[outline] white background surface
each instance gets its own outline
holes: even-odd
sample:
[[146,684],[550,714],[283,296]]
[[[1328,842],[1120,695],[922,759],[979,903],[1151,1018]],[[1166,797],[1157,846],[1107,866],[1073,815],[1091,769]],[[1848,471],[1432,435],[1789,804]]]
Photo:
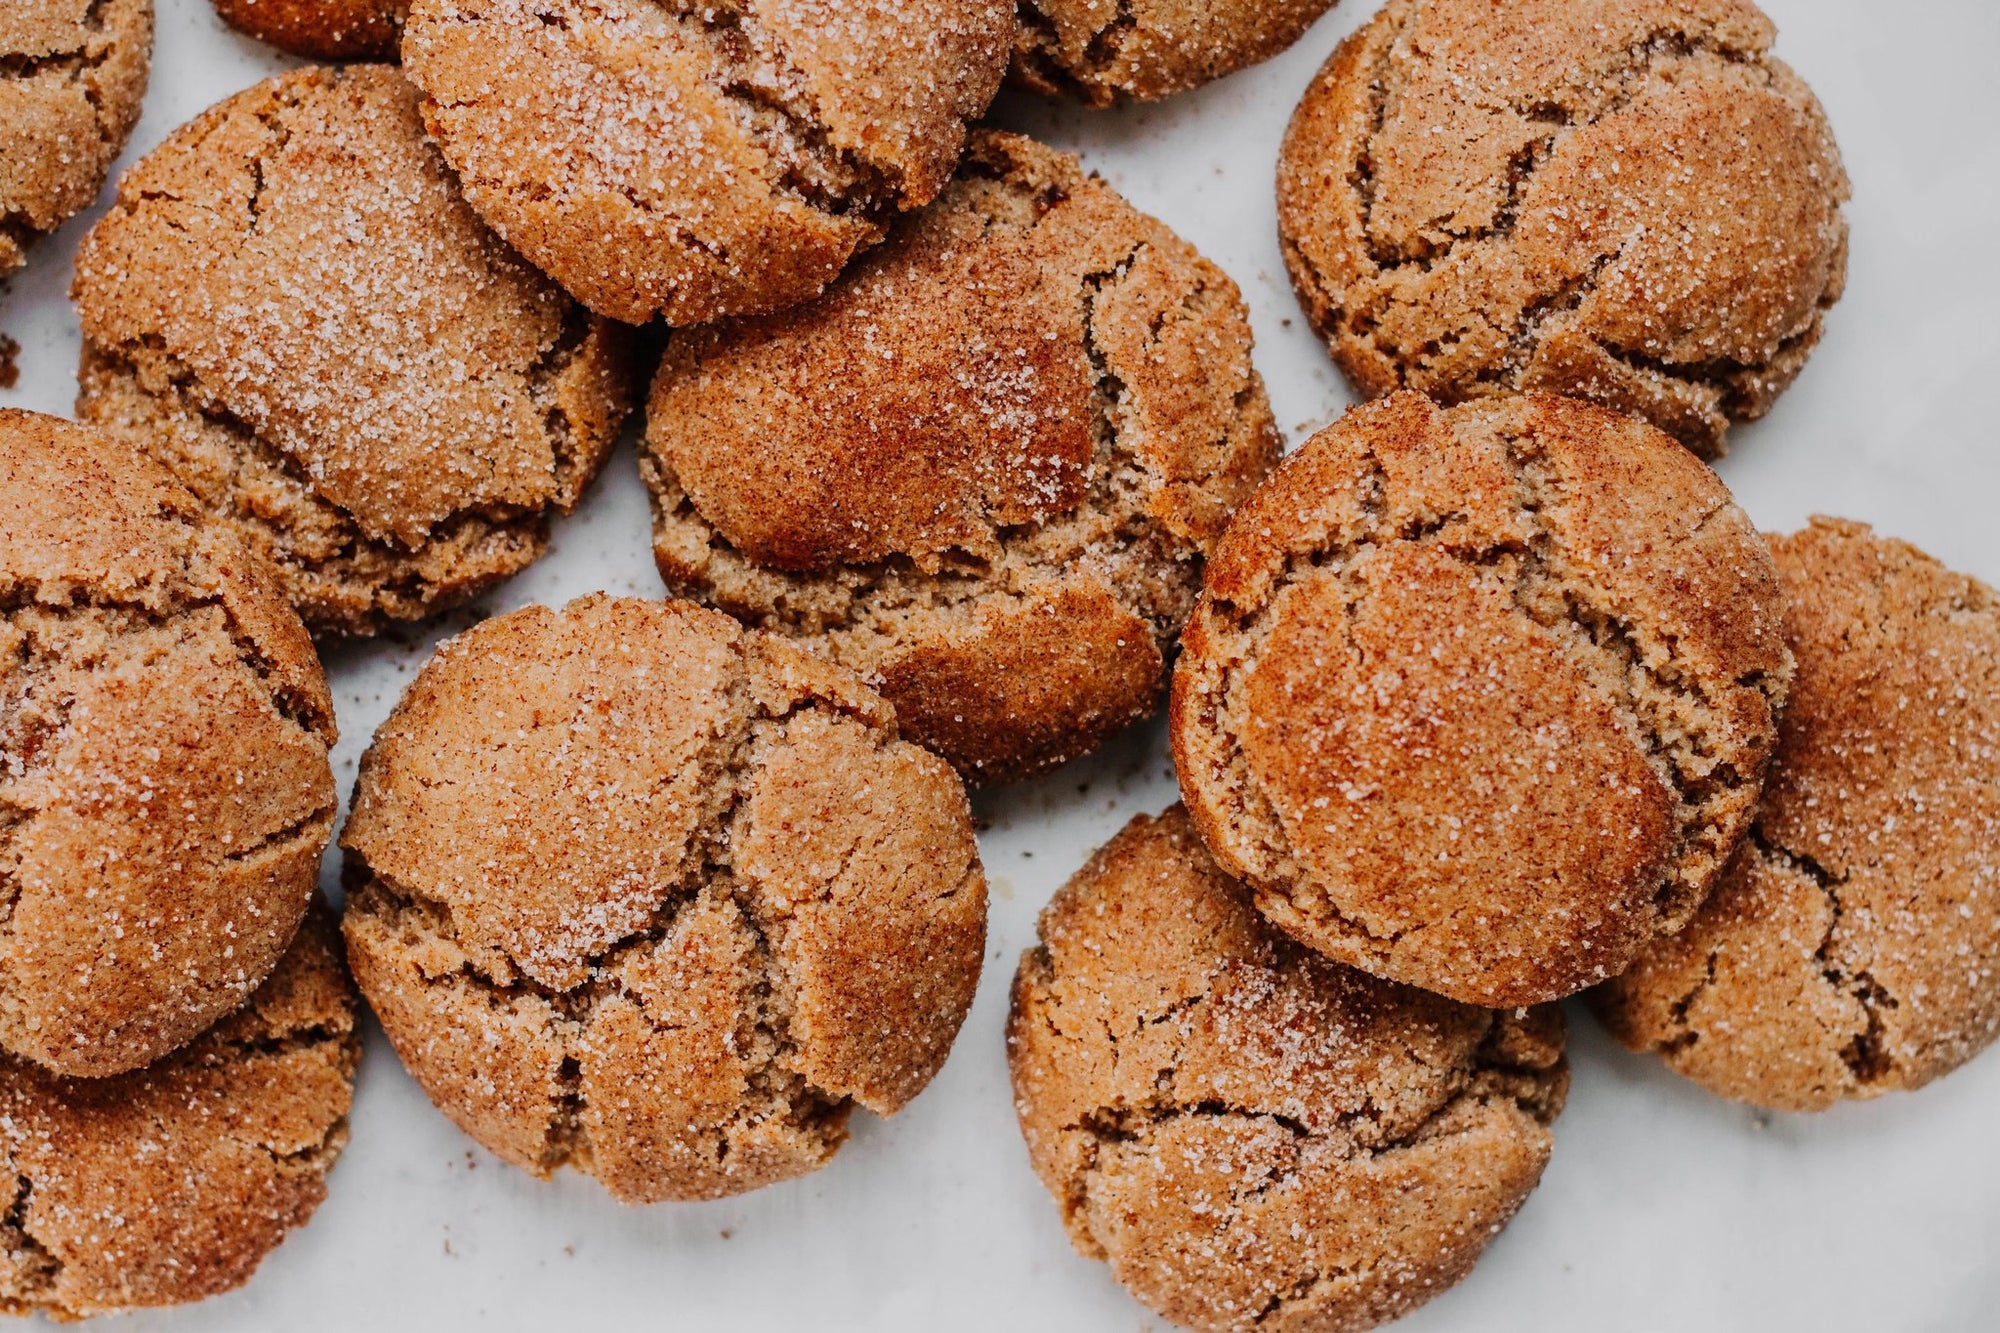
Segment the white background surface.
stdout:
[[[1048,780],[978,798],[993,904],[988,966],[976,1008],[938,1082],[892,1123],[857,1114],[852,1143],[819,1175],[730,1202],[624,1209],[576,1173],[539,1183],[480,1152],[426,1102],[371,1025],[349,1147],[317,1219],[280,1249],[246,1290],[191,1309],[125,1321],[125,1329],[716,1328],[1135,1330],[1161,1327],[1064,1241],[1055,1210],[1030,1173],[1009,1106],[1001,1034],[1008,978],[1047,896],[1130,815],[1174,799],[1163,734],[1156,723]],[[2000,1055],[1990,1054],[1932,1089],[1810,1118],[1762,1115],[1718,1101],[1613,1045],[1573,1007],[1574,1089],[1545,1182],[1467,1282],[1399,1326],[1417,1330],[2000,1330]],[[1782,31],[1779,48],[1826,102],[1854,181],[1852,280],[1812,364],[1765,424],[1738,430],[1722,474],[1760,525],[1790,530],[1816,510],[1864,519],[2000,584],[2000,451],[1989,394],[2000,367],[2000,9],[1977,0],[1766,0]],[[1351,396],[1298,316],[1274,242],[1273,164],[1288,113],[1323,57],[1376,6],[1348,0],[1282,59],[1163,105],[1100,114],[1006,94],[995,118],[1067,147],[1221,263],[1242,285],[1255,317],[1259,364],[1292,443],[1343,410]],[[605,589],[656,596],[643,491],[625,448],[541,563],[480,605],[483,613]],[[210,104],[288,62],[217,25],[204,0],[162,0],[152,88],[128,161]],[[40,246],[0,300],[0,329],[23,342],[21,385],[0,403],[68,414],[79,338],[65,296],[74,246],[99,207]],[[343,735],[335,763],[344,790],[367,739],[438,637],[477,618],[472,612],[407,640],[333,649],[328,656]]]

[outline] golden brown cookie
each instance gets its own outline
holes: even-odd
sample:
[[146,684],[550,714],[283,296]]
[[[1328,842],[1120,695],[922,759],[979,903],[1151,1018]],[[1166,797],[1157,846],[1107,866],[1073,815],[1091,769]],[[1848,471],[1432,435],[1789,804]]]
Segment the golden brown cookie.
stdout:
[[595,311],[636,324],[660,316],[675,326],[782,309],[820,293],[856,252],[879,241],[893,215],[934,199],[958,161],[967,122],[984,112],[1004,75],[1014,31],[1014,8],[1003,0],[736,0],[708,6],[635,0],[415,0],[402,51],[412,78],[426,91],[425,118],[474,206],[507,240]]
[[1372,1327],[1406,1313],[1462,1279],[1540,1179],[1569,1080],[1559,1008],[1491,1012],[1372,978],[1315,955],[1271,929],[1253,910],[1247,889],[1217,868],[1178,806],[1156,819],[1137,818],[1057,894],[1040,918],[1040,946],[1025,953],[1015,980],[1007,1041],[1018,1114],[1034,1168],[1058,1203],[1077,1251],[1107,1261],[1120,1284],[1163,1317],[1207,1333],[1343,1333]]
[[1751,835],[1711,900],[1679,936],[1651,945],[1628,974],[1593,994],[1595,1007],[1610,1029],[1631,1048],[1659,1051],[1673,1068],[1720,1094],[1783,1110],[1819,1110],[1842,1099],[1922,1086],[1969,1060],[2000,1036],[2000,600],[1990,588],[1862,525],[1821,519],[1800,533],[1770,541],[1790,605],[1785,628],[1798,666],[1770,780]]
[[466,206],[441,158],[425,140],[414,88],[389,67],[294,70],[230,98],[178,131],[122,179],[117,206],[84,240],[73,289],[85,335],[78,414],[161,461],[228,527],[281,570],[287,594],[314,629],[366,634],[464,600],[529,564],[545,550],[550,516],[570,511],[604,459],[638,391],[627,330],[591,316],[509,250]]
[[326,1196],[326,1177],[346,1142],[360,1042],[355,1026],[355,995],[340,958],[332,915],[317,905],[275,970],[243,1006],[184,1049],[151,1067],[107,1079],[64,1078],[0,1055],[0,1154],[12,1184],[11,1205],[0,1225],[0,1313],[44,1313],[59,1320],[191,1302],[241,1286],[290,1231],[303,1226]]
[[924,1088],[943,1062],[976,988],[984,939],[986,893],[963,787],[941,760],[896,737],[892,710],[846,671],[699,607],[591,596],[558,611],[535,607],[486,622],[447,644],[415,681],[364,757],[352,818],[344,834],[350,890],[345,929],[356,978],[406,1065],[444,1113],[500,1157],[543,1176],[564,1163],[589,1172],[624,1202],[721,1197],[812,1171],[838,1150],[853,1105],[892,1115]]
[[304,629],[280,596],[274,576],[156,467],[94,431],[44,416],[0,409],[0,908],[0,1048],[68,1075],[109,1076],[145,1065],[181,1046],[243,1002],[283,955],[312,894],[337,807],[328,750],[336,735],[326,680]]
[[1248,319],[1234,283],[1159,223],[1138,213],[1073,158],[1017,136],[980,132],[951,188],[819,301],[779,316],[676,333],[653,388],[642,468],[653,495],[656,561],[669,588],[803,641],[862,674],[894,703],[904,732],[980,782],[1025,776],[1086,752],[1160,703],[1167,655],[1197,593],[1202,560],[1235,505],[1271,467],[1281,446],[1251,353]]
[[27,246],[88,206],[96,197],[138,118],[148,79],[153,36],[153,0],[12,0],[0,8],[0,278],[22,266]]
[[409,0],[213,0],[217,13],[229,26],[295,55],[314,60],[394,60],[398,54],[401,32],[409,7]]
[[1182,793],[1221,866],[1255,885],[1259,908],[1295,937],[1356,968],[1476,1004],[1508,1006],[1554,1000],[1622,972],[1649,941],[1680,928],[1708,894],[1753,816],[1790,670],[1777,579],[1763,542],[1710,469],[1646,424],[1572,400],[1530,394],[1441,409],[1417,393],[1401,393],[1355,410],[1301,448],[1237,514],[1212,561],[1173,682],[1172,735]]
[[1748,0],[1393,0],[1339,48],[1305,95],[1285,140],[1279,171],[1280,224],[1286,260],[1307,313],[1350,378],[1370,396],[1409,386],[1450,402],[1523,388],[1570,394],[1646,418],[1705,457],[1723,452],[1728,424],[1762,416],[1801,370],[1845,281],[1848,183],[1826,116],[1805,83],[1772,55],[1772,23]]
[[1092,107],[1104,108],[1121,99],[1151,101],[1192,89],[1275,56],[1293,44],[1336,0],[1118,0],[1022,0],[1011,75],[1018,83],[1045,95],[1070,95]]

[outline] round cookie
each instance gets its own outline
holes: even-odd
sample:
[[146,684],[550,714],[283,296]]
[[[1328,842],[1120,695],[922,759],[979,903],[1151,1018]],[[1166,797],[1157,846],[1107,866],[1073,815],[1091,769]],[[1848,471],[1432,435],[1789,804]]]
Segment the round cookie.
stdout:
[[1305,95],[1284,142],[1279,171],[1280,226],[1286,259],[1305,310],[1349,378],[1370,396],[1409,386],[1448,402],[1525,388],[1568,394],[1644,417],[1705,457],[1722,453],[1729,423],[1761,417],[1801,370],[1845,281],[1848,182],[1825,114],[1805,84],[1770,52],[1776,31],[1749,0],[1395,0],[1339,47]]
[[1159,223],[1138,213],[1073,158],[1017,136],[979,132],[952,187],[816,303],[776,316],[674,334],[653,389],[641,467],[653,494],[655,558],[668,586],[766,629],[791,634],[863,675],[895,705],[903,731],[978,782],[1024,777],[1086,752],[1160,703],[1167,655],[1197,595],[1202,559],[1235,505],[1267,473],[1282,446],[1251,356],[1249,321],[1234,283]]
[[1648,947],[1630,973],[1593,993],[1594,1007],[1613,1033],[1633,1049],[1657,1051],[1679,1072],[1722,1095],[1784,1110],[1818,1110],[1841,1100],[1918,1087],[1966,1062],[2000,1036],[2000,601],[1991,589],[1859,524],[1816,519],[1811,528],[1770,542],[1790,604],[1785,627],[1798,666],[1770,780],[1754,829],[1711,900],[1680,935]]
[[0,1156],[13,1183],[12,1205],[0,1226],[0,1312],[17,1315],[40,1312],[61,1320],[191,1302],[241,1286],[290,1231],[303,1226],[326,1196],[326,1176],[344,1147],[361,1045],[355,1026],[355,993],[341,963],[333,917],[317,905],[275,970],[244,1004],[187,1047],[152,1067],[106,1079],[65,1079],[0,1055]]
[[137,452],[150,452],[199,497],[205,508],[281,571],[287,594],[313,629],[363,634],[461,602],[529,564],[545,550],[550,515],[569,512],[603,461],[638,391],[627,331],[587,313],[507,248],[465,205],[443,161],[425,139],[415,89],[390,67],[294,70],[235,95],[182,128],[122,179],[117,206],[84,239],[73,289],[85,336],[78,412]]
[[1019,6],[1021,22],[1015,45],[1012,77],[1024,86],[1047,95],[1068,95],[1100,109],[1122,99],[1152,101],[1194,88],[1269,59],[1291,46],[1336,0],[1123,0],[1114,8],[1096,0],[1027,0]]
[[1171,733],[1183,795],[1221,866],[1255,885],[1259,908],[1295,937],[1359,969],[1479,1005],[1510,1006],[1555,1000],[1622,972],[1646,944],[1681,927],[1703,901],[1750,822],[1770,756],[1789,671],[1778,582],[1763,542],[1710,469],[1646,424],[1573,400],[1532,394],[1441,409],[1419,394],[1402,393],[1356,409],[1294,453],[1236,516],[1213,558],[1174,679]]
[[1157,819],[1137,818],[1057,894],[1040,918],[1040,946],[1024,954],[1015,982],[1007,1045],[1018,1114],[1034,1168],[1058,1204],[1077,1251],[1107,1261],[1120,1284],[1165,1319],[1208,1333],[1347,1333],[1398,1318],[1459,1281],[1540,1180],[1568,1083],[1560,1009],[1491,1012],[1369,977],[1306,951],[1259,920],[1246,889],[1217,868],[1178,806]]
[[0,8],[0,278],[23,266],[27,246],[93,202],[139,117],[149,74],[153,34],[153,0],[26,0]]
[[425,119],[475,208],[527,257],[595,311],[636,324],[660,316],[675,327],[785,308],[820,293],[857,252],[879,241],[894,214],[929,203],[950,179],[968,123],[986,110],[1004,76],[1016,19],[1006,0],[752,0],[701,8],[628,0],[415,0],[402,51],[410,75],[426,92]]
[[213,0],[218,16],[231,27],[295,55],[314,60],[393,60],[397,57],[402,28],[409,8],[409,0]]
[[265,566],[220,528],[203,522],[196,502],[146,459],[126,456],[96,432],[41,415],[0,409],[0,901],[7,913],[0,939],[0,1048],[64,1074],[101,1077],[139,1068],[182,1046],[242,1002],[284,954],[311,896],[337,808],[328,750],[336,735],[327,682],[307,636]]
[[963,787],[940,759],[896,738],[892,711],[848,673],[709,610],[601,596],[490,620],[445,645],[412,685],[364,758],[348,829],[348,954],[361,987],[406,1065],[442,1111],[499,1157],[541,1175],[572,1164],[626,1202],[723,1197],[816,1170],[838,1149],[853,1105],[891,1115],[919,1093],[942,1064],[971,1001],[981,965],[987,899]]

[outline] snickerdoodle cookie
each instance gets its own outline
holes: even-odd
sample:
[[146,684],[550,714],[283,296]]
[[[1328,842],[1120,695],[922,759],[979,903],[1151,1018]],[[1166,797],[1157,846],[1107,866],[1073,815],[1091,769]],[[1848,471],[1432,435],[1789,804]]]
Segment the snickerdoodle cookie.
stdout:
[[1369,395],[1410,386],[1449,402],[1523,388],[1571,394],[1644,417],[1704,456],[1721,453],[1729,423],[1761,417],[1801,370],[1845,281],[1848,183],[1826,116],[1806,85],[1770,52],[1776,32],[1749,0],[1394,0],[1336,51],[1298,107],[1282,152],[1278,186],[1284,252],[1303,304],[1347,375]]
[[1023,0],[1012,68],[1016,81],[1040,93],[1070,95],[1093,107],[1107,107],[1119,99],[1154,100],[1194,88],[1270,58],[1291,46],[1336,0],[1122,0],[1114,5],[1101,0]]
[[0,7],[0,278],[22,266],[28,245],[93,202],[139,116],[149,72],[153,34],[153,0],[17,0]]
[[235,95],[181,129],[122,179],[117,206],[84,240],[73,290],[85,333],[78,414],[161,461],[228,527],[281,571],[287,593],[312,628],[363,634],[461,601],[529,564],[545,550],[550,515],[569,511],[602,462],[638,391],[625,329],[589,315],[505,246],[466,206],[442,160],[425,139],[415,89],[389,67],[295,70]]
[[311,896],[337,807],[328,751],[335,731],[326,680],[304,629],[280,596],[273,575],[154,465],[93,431],[48,417],[0,410],[0,913],[0,1048],[69,1075],[107,1076],[140,1067],[183,1045],[242,1002],[282,957]]
[[356,977],[405,1063],[445,1114],[500,1157],[542,1175],[565,1163],[591,1173],[623,1201],[714,1198],[814,1171],[838,1149],[854,1104],[890,1115],[918,1094],[942,1064],[974,994],[984,937],[986,893],[963,787],[943,761],[896,737],[892,711],[848,672],[700,607],[594,596],[557,611],[536,607],[485,623],[447,644],[413,684],[364,757],[346,848],[350,893],[345,928]]
[[332,915],[316,906],[275,970],[242,1006],[187,1047],[151,1067],[107,1079],[64,1078],[0,1055],[0,1160],[13,1183],[10,1208],[0,1223],[0,1313],[45,1313],[61,1320],[195,1301],[240,1286],[289,1232],[304,1224],[326,1196],[326,1177],[345,1144],[360,1046],[354,992],[341,961]]
[[655,556],[667,585],[761,627],[791,634],[862,674],[894,703],[904,732],[981,782],[1023,776],[1085,752],[1160,703],[1167,654],[1197,595],[1202,559],[1235,504],[1267,473],[1281,446],[1251,355],[1249,322],[1234,283],[1159,223],[1137,212],[1072,158],[1016,136],[981,132],[953,186],[819,301],[777,317],[723,324],[674,335],[653,389],[642,466],[653,495]]
[[1197,1330],[1320,1333],[1366,1329],[1408,1312],[1461,1279],[1535,1186],[1551,1152],[1550,1128],[1568,1089],[1559,1009],[1488,1011],[1369,977],[1314,954],[1270,928],[1253,910],[1247,889],[1217,868],[1178,806],[1156,819],[1137,818],[1058,893],[1040,918],[1040,946],[1024,954],[1015,982],[1007,1042],[1018,1111],[1034,1168],[1057,1201],[1078,1252],[1107,1261],[1119,1282],[1160,1315]]
[[735,0],[703,5],[674,0],[415,0],[402,51],[411,76],[426,92],[425,118],[476,210],[525,255],[596,312],[637,324],[661,315],[673,326],[781,309],[818,294],[856,252],[880,240],[891,217],[935,198],[958,160],[967,122],[984,112],[1004,76],[1015,28],[1014,7],[1005,0]]
[[1446,410],[1408,391],[1356,409],[1301,448],[1239,512],[1215,553],[1174,680],[1172,736],[1183,794],[1222,867],[1254,884],[1260,909],[1297,938],[1363,970],[1476,1004],[1506,1006],[1554,1000],[1622,972],[1649,941],[1680,928],[1708,894],[1753,816],[1790,670],[1777,577],[1763,542],[1710,469],[1646,424],[1578,401],[1542,395],[1489,399]]
[[2000,1035],[2000,598],[1989,588],[1859,524],[1817,520],[1810,528],[1770,542],[1790,605],[1785,627],[1798,666],[1769,784],[1751,835],[1711,900],[1680,935],[1647,948],[1634,969],[1592,997],[1605,1022],[1628,1046],[1659,1051],[1675,1069],[1720,1094],[1786,1110],[1819,1110],[1841,1099],[1921,1086],[1966,1062]]
[[315,60],[393,60],[397,57],[402,27],[409,8],[409,0],[212,0],[219,16],[230,26],[291,53]]

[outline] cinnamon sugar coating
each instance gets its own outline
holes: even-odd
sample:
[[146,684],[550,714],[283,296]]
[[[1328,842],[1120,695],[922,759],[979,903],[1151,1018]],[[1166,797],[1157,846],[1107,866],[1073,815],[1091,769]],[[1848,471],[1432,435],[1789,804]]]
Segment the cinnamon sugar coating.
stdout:
[[204,523],[196,501],[143,457],[127,457],[99,433],[52,418],[0,409],[0,908],[0,1048],[64,1074],[107,1077],[148,1064],[192,1039],[262,983],[289,944],[314,887],[337,807],[328,751],[336,735],[326,680],[304,629],[284,602],[268,569],[220,528]]
[[0,279],[24,265],[28,245],[92,204],[137,121],[149,77],[153,32],[153,0],[16,0],[0,9]]
[[1769,758],[1789,671],[1777,577],[1762,541],[1711,470],[1646,424],[1573,400],[1530,394],[1443,409],[1411,392],[1359,407],[1294,453],[1237,514],[1212,561],[1175,676],[1170,729],[1183,795],[1220,865],[1254,885],[1259,908],[1295,937],[1354,967],[1469,1002],[1500,1007],[1554,1000],[1622,972],[1648,942],[1679,929],[1702,903],[1749,824]]
[[782,309],[820,293],[856,253],[880,240],[890,218],[931,201],[951,175],[970,121],[984,112],[1003,78],[1014,29],[1013,7],[1004,0],[740,0],[708,5],[650,0],[415,0],[402,51],[412,78],[426,91],[425,118],[475,208],[507,239],[594,311],[636,324],[658,316],[675,326]]
[[942,1064],[973,997],[984,940],[986,895],[963,787],[940,759],[896,738],[892,711],[849,673],[709,610],[602,596],[492,619],[448,643],[417,678],[364,757],[352,817],[343,836],[350,888],[345,927],[354,974],[405,1064],[444,1113],[501,1158],[541,1175],[571,1164],[626,1202],[723,1197],[816,1170],[838,1149],[853,1105],[892,1115],[919,1092]]
[[231,27],[297,56],[314,60],[394,60],[398,53],[402,28],[409,9],[409,0],[213,0],[218,15]]
[[1020,778],[1084,753],[1160,703],[1167,655],[1197,593],[1202,559],[1235,505],[1273,465],[1281,444],[1251,358],[1251,334],[1238,291],[1226,275],[1064,155],[1017,136],[979,132],[954,185],[818,301],[782,315],[685,331],[672,337],[652,393],[642,467],[654,498],[654,554],[669,588],[801,641],[862,674],[895,705],[903,731],[978,782]]
[[1633,1048],[1656,1050],[1679,1072],[1722,1095],[1785,1110],[1820,1110],[1838,1101],[1919,1087],[1965,1063],[2000,1036],[2000,601],[1991,589],[1859,524],[1820,519],[1802,532],[1770,541],[1789,602],[1785,629],[1798,665],[1772,774],[1753,832],[1712,899],[1680,935],[1647,948],[1631,971],[1593,994],[1596,1010],[1616,1036]]
[[1178,806],[1155,819],[1136,818],[1054,897],[1040,919],[1040,945],[1021,958],[1007,1042],[1018,1114],[1034,1168],[1057,1202],[1077,1251],[1107,1261],[1120,1284],[1163,1317],[1205,1333],[1350,1333],[1402,1316],[1461,1279],[1539,1181],[1568,1084],[1562,1013],[1553,1007],[1495,1013],[1368,977],[1306,950],[1260,920],[1244,887],[1217,868]]
[[166,465],[223,524],[280,570],[287,593],[312,628],[363,635],[461,602],[529,564],[546,549],[549,517],[570,511],[608,452],[637,392],[627,331],[589,315],[499,241],[468,208],[422,129],[414,87],[386,66],[299,69],[239,93],[183,127],[122,180],[118,204],[83,242],[73,289],[85,335],[78,414]]
[[1123,98],[1148,102],[1192,89],[1275,56],[1293,44],[1336,0],[1090,0],[1027,0],[1019,6],[1021,20],[1011,73],[1016,81],[1039,93],[1072,96],[1090,106],[1104,108]]
[[1705,457],[1723,452],[1729,423],[1761,417],[1801,370],[1845,281],[1849,184],[1824,112],[1803,81],[1772,55],[1773,25],[1749,0],[1393,0],[1334,53],[1295,112],[1279,166],[1280,223],[1286,258],[1303,305],[1348,377],[1370,396],[1409,386],[1450,402],[1526,388],[1583,397],[1646,418]]

